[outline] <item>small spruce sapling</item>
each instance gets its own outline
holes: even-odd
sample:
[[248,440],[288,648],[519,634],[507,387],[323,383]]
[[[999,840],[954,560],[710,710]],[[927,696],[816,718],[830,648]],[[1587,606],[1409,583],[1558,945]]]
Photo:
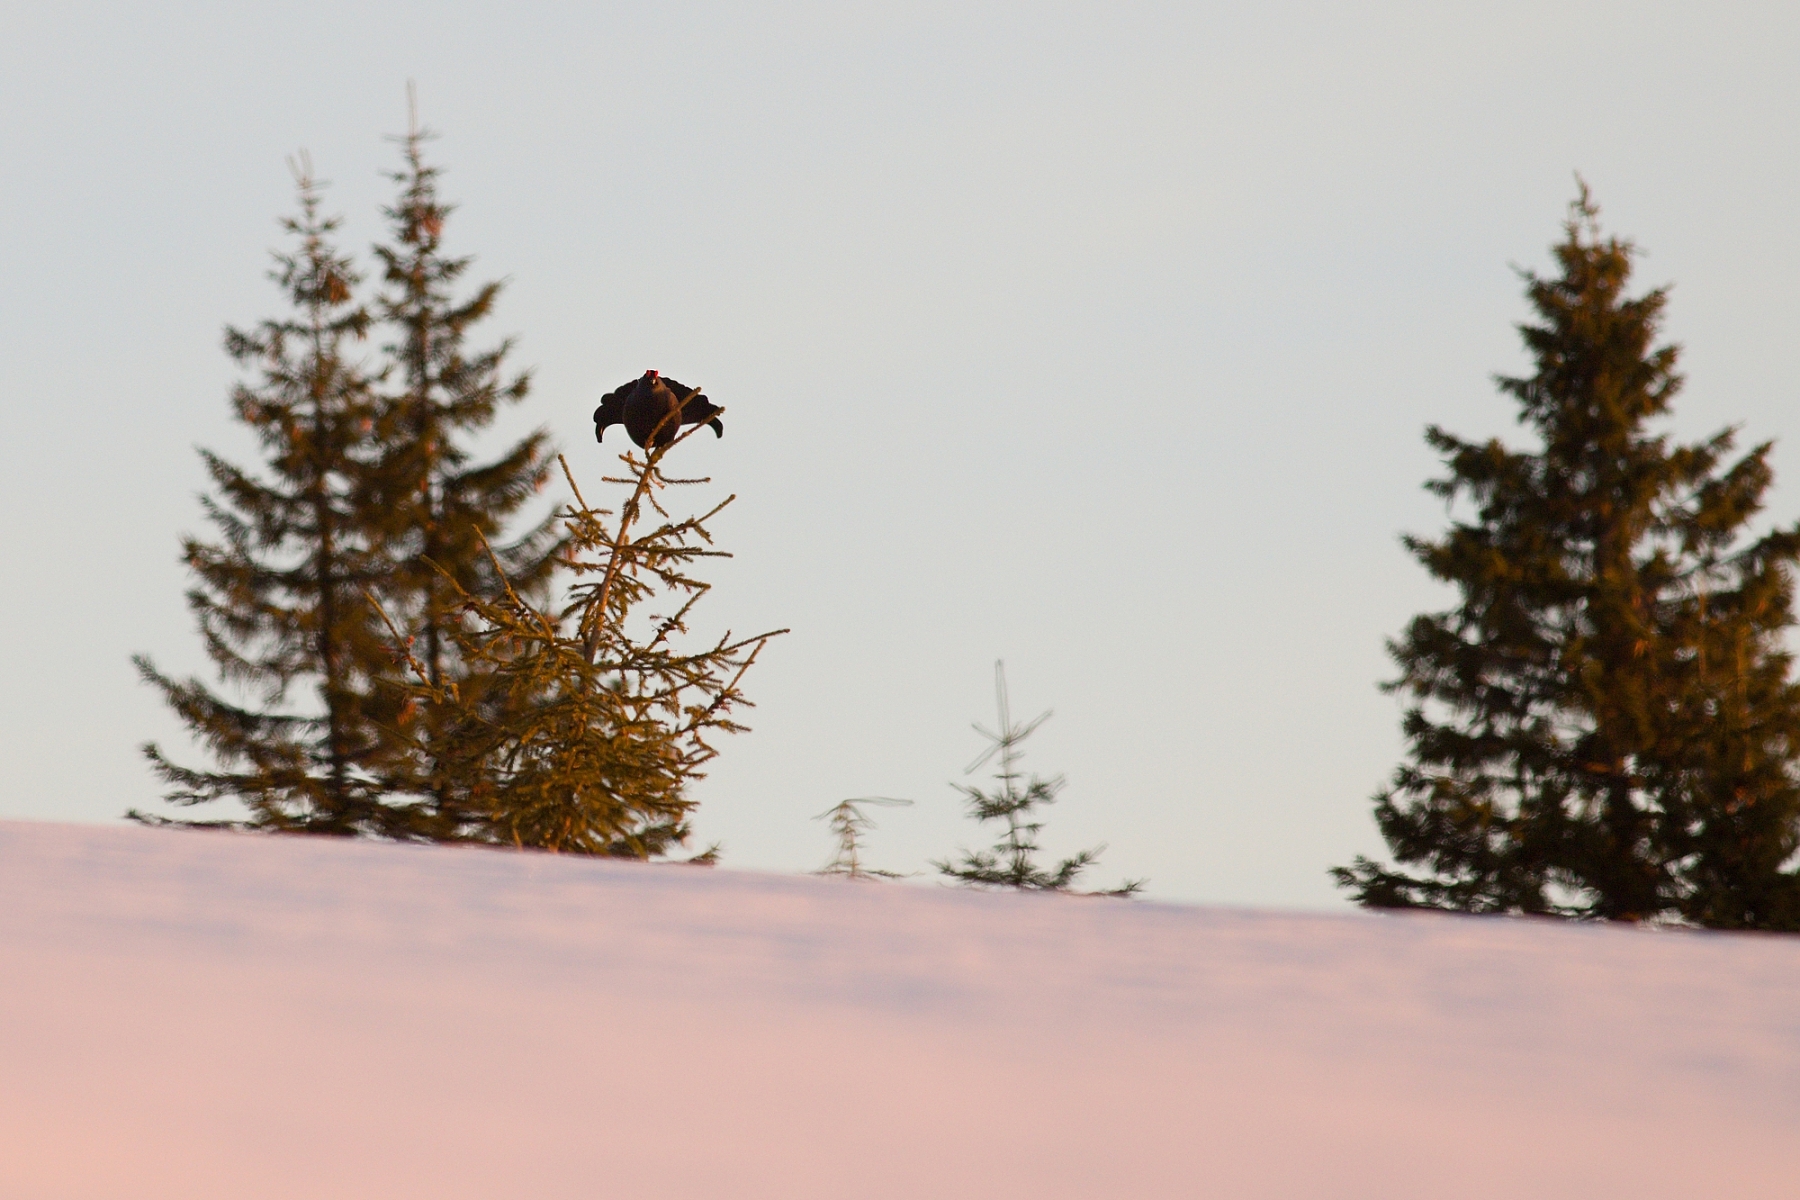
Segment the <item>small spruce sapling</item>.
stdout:
[[[1043,825],[1033,811],[1053,802],[1065,783],[1061,776],[1046,780],[1034,774],[1025,779],[1019,770],[1020,746],[1052,714],[1049,710],[1024,725],[1012,724],[1003,662],[995,662],[998,733],[977,725],[972,726],[992,743],[963,773],[970,774],[999,756],[993,791],[954,783],[965,796],[970,814],[979,822],[1005,822],[1005,830],[990,851],[962,851],[960,861],[933,861],[942,873],[968,886],[1068,892],[1086,869],[1096,863],[1105,845],[1082,851],[1048,869],[1035,861],[1040,849],[1037,839]],[[1129,896],[1141,890],[1147,881],[1133,880],[1098,895]]]
[[831,861],[816,874],[824,876],[841,876],[851,879],[886,878],[901,878],[901,873],[862,866],[862,836],[875,825],[874,820],[863,812],[861,806],[874,805],[888,807],[911,806],[910,800],[887,797],[863,797],[844,800],[814,818],[827,821],[828,827],[837,841],[837,849]]

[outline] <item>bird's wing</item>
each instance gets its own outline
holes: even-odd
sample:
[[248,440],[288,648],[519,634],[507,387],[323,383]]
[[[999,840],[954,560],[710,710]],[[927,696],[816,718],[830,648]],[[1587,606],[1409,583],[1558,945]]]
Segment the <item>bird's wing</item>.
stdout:
[[603,396],[600,405],[594,410],[593,417],[596,429],[596,441],[602,441],[605,428],[611,424],[622,423],[625,398],[636,384],[635,380],[620,388]]
[[710,425],[718,436],[722,436],[722,425],[715,416],[723,410],[712,403],[699,388],[688,388],[673,380],[664,380],[678,397],[681,403],[682,414],[681,419],[683,424],[697,424],[704,423]]

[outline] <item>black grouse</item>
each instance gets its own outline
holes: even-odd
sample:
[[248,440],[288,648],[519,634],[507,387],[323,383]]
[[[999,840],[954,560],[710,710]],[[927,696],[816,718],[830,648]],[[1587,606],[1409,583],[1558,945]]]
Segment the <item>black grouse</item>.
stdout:
[[723,428],[717,414],[724,410],[716,406],[697,388],[689,388],[650,369],[642,376],[605,395],[593,415],[597,441],[603,441],[604,430],[611,424],[623,424],[634,443],[645,448],[666,445],[675,439],[682,425],[706,423],[722,438]]

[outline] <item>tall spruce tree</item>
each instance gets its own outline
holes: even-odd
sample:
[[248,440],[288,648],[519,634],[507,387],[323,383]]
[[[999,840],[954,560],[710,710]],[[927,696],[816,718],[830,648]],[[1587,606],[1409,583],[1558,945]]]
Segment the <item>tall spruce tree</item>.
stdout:
[[385,801],[376,774],[383,756],[384,730],[396,720],[402,696],[377,682],[393,669],[388,640],[365,596],[390,570],[366,498],[374,482],[375,426],[382,409],[356,356],[371,321],[354,299],[358,276],[331,240],[339,222],[321,216],[321,189],[303,155],[296,168],[299,214],[282,222],[296,245],[278,255],[272,273],[292,310],[251,330],[227,329],[225,344],[230,357],[257,376],[232,390],[233,414],[255,433],[266,455],[263,472],[248,471],[206,450],[200,451],[216,492],[201,499],[218,540],[184,539],[182,554],[197,580],[187,599],[222,679],[249,693],[249,703],[234,703],[197,680],[171,681],[142,656],[134,660],[143,678],[159,690],[220,765],[213,771],[173,764],[154,743],[143,748],[178,806],[224,800],[240,801],[247,814],[192,824],[234,824],[332,834],[400,834],[416,823],[418,811]]
[[[487,462],[474,459],[468,438],[491,424],[501,407],[521,402],[529,390],[529,373],[506,373],[511,338],[477,351],[468,346],[469,331],[492,315],[503,285],[490,280],[460,298],[456,291],[473,260],[444,253],[444,228],[454,208],[438,195],[440,169],[425,162],[424,147],[434,135],[420,126],[409,102],[409,130],[400,141],[405,164],[391,175],[400,193],[384,214],[390,223],[389,242],[375,247],[384,285],[376,302],[376,323],[387,336],[388,386],[379,395],[376,435],[380,450],[365,505],[379,519],[393,569],[376,590],[387,613],[398,623],[433,685],[459,681],[464,692],[481,686],[467,677],[474,665],[458,656],[458,630],[469,619],[465,595],[495,600],[509,587],[530,598],[543,595],[557,566],[558,537],[553,513],[509,542],[502,540],[503,526],[547,481],[553,462],[549,434],[539,428]],[[386,778],[395,792],[424,792],[436,808],[449,802],[439,770],[414,752],[436,738],[394,738]],[[446,810],[431,832],[448,836],[462,818]],[[401,713],[408,724],[444,710],[407,706]]]
[[1716,927],[1800,928],[1800,883],[1790,862],[1800,841],[1800,698],[1782,636],[1792,622],[1793,566],[1800,553],[1800,528],[1749,536],[1772,476],[1767,442],[1730,463],[1734,429],[1686,446],[1651,430],[1681,388],[1675,345],[1655,345],[1666,292],[1626,296],[1634,247],[1603,235],[1584,185],[1555,252],[1561,274],[1525,279],[1537,322],[1519,327],[1536,372],[1497,380],[1539,442],[1535,450],[1466,442],[1434,426],[1426,434],[1450,471],[1429,490],[1474,508],[1439,540],[1404,539],[1423,566],[1461,594],[1454,609],[1417,617],[1389,649],[1402,673],[1388,687],[1412,698],[1403,725],[1410,756],[1375,803],[1376,822],[1403,872],[1361,858],[1332,874],[1364,904],[1621,919],[1676,918]]

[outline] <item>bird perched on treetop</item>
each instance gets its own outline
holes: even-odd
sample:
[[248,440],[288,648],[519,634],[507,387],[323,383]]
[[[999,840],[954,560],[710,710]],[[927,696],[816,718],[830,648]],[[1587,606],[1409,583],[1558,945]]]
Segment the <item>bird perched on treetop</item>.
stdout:
[[662,446],[674,441],[682,425],[704,423],[713,428],[717,437],[722,437],[723,428],[717,414],[724,410],[716,406],[697,388],[689,388],[650,369],[642,376],[605,395],[593,415],[596,429],[596,441],[603,441],[604,430],[611,424],[623,424],[632,440],[640,447]]

